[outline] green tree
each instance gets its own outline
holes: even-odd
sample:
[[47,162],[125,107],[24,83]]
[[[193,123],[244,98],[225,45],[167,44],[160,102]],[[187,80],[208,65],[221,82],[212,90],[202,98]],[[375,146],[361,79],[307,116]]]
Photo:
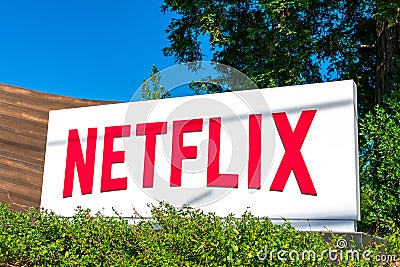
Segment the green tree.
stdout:
[[142,84],[141,87],[141,100],[150,100],[168,98],[170,97],[170,93],[167,91],[165,89],[162,85],[160,85],[161,76],[156,66],[153,63],[151,73],[148,79],[144,79]]
[[386,108],[380,107],[376,107],[374,111],[369,112],[361,122],[360,125],[362,156],[360,162],[361,206],[362,215],[361,230],[384,235],[389,233],[396,228],[400,228],[400,156],[400,104],[392,100]]
[[353,79],[358,84],[360,109],[361,115],[366,110],[371,110],[375,103],[382,103],[383,96],[393,92],[395,59],[400,53],[400,37],[399,0],[393,0],[337,0],[247,0],[243,1],[233,0],[165,0],[161,11],[176,13],[178,17],[171,20],[167,30],[170,45],[163,50],[165,55],[174,57],[177,62],[186,62],[200,60],[204,57],[201,42],[207,42],[213,55],[213,60],[236,68],[251,78],[260,87],[270,87],[346,79]]
[[400,151],[400,94],[400,60],[396,60],[394,66],[394,80],[396,81],[393,85],[394,89],[390,99],[385,99],[386,106],[376,106],[374,110],[367,113],[360,123],[360,148],[361,153],[360,162],[361,204],[362,221],[360,225],[363,231],[384,235],[400,228]]

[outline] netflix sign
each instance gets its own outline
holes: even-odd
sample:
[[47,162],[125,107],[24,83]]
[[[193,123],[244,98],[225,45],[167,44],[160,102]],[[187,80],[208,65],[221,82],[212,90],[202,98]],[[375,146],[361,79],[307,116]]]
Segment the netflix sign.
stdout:
[[71,216],[78,205],[111,216],[115,215],[113,209],[125,217],[135,216],[134,209],[143,216],[150,216],[149,204],[156,204],[160,201],[166,201],[178,207],[188,205],[225,216],[231,213],[239,216],[248,210],[255,215],[269,218],[278,223],[287,218],[298,229],[314,230],[355,231],[355,221],[360,220],[359,197],[356,97],[356,86],[351,80],[338,82],[267,89],[261,89],[147,101],[50,111],[41,202],[41,206],[64,216]]

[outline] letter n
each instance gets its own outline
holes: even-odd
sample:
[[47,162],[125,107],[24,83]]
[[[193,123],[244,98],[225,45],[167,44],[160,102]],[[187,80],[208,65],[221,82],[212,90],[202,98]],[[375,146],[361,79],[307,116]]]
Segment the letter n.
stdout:
[[81,191],[82,194],[91,194],[92,192],[95,157],[96,146],[97,136],[97,128],[89,128],[88,131],[86,151],[86,161],[84,160],[82,150],[79,134],[77,129],[73,129],[69,131],[67,152],[65,172],[64,185],[63,196],[64,198],[72,196],[73,186],[75,167],[76,167],[78,175]]

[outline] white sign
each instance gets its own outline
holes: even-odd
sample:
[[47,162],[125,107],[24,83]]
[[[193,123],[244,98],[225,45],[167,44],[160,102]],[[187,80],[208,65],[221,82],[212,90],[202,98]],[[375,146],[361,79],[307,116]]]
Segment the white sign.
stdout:
[[125,217],[134,216],[133,207],[144,216],[150,216],[149,203],[157,204],[161,199],[177,206],[188,205],[225,216],[231,213],[240,216],[247,210],[258,216],[266,216],[278,222],[288,218],[299,229],[322,230],[323,226],[336,231],[355,231],[355,221],[360,219],[359,198],[356,96],[356,85],[351,81],[337,82],[186,97],[50,111],[41,202],[41,206],[62,215],[72,216],[77,205],[114,216],[113,208]]

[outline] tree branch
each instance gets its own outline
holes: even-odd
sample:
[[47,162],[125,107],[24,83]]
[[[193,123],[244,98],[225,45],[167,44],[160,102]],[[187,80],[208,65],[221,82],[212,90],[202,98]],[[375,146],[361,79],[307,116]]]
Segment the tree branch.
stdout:
[[373,45],[361,45],[345,46],[339,46],[332,49],[331,50],[347,49],[349,48],[366,49],[374,49],[376,47],[373,43]]

